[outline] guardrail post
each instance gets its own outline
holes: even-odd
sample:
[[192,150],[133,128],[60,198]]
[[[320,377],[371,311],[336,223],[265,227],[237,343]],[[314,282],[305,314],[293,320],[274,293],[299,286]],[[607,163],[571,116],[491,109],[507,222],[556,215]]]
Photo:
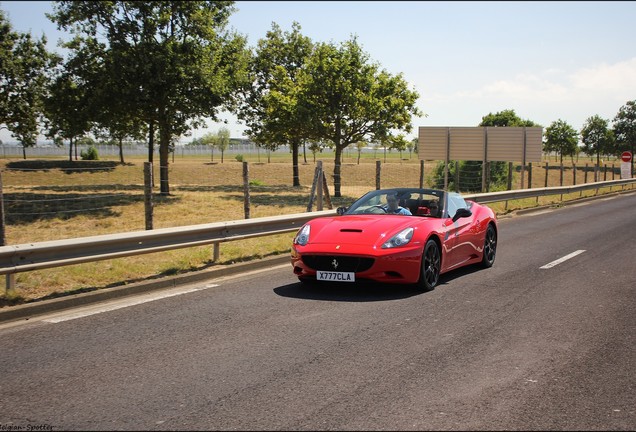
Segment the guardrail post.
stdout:
[[6,276],[6,278],[5,293],[11,290],[15,289],[15,274],[12,273],[4,275]]
[[213,244],[213,257],[212,261],[215,262],[216,262],[219,260],[220,256],[220,243],[218,242]]
[[152,162],[144,162],[144,193],[145,215],[145,230],[153,230],[153,210],[152,187]]

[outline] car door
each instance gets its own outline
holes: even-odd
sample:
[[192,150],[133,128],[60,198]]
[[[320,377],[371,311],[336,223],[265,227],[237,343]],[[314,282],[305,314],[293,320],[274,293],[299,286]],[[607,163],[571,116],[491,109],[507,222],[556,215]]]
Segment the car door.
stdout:
[[450,253],[448,257],[450,267],[455,267],[464,263],[476,255],[475,243],[476,239],[474,227],[474,215],[457,218],[454,222],[453,219],[459,209],[470,209],[465,200],[458,193],[449,193],[447,200],[447,206],[446,215],[449,218],[444,222],[448,230]]

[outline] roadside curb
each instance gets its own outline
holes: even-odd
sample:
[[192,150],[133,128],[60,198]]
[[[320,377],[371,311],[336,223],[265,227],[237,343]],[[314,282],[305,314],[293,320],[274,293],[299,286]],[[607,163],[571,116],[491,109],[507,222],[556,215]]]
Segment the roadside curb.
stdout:
[[284,254],[257,260],[225,265],[219,265],[204,270],[153,280],[148,280],[128,285],[109,288],[103,288],[89,292],[70,295],[48,300],[42,300],[15,306],[7,306],[0,309],[0,323],[21,319],[27,319],[33,316],[53,312],[103,301],[156,290],[176,287],[176,285],[194,283],[224,276],[233,275],[249,271],[263,269],[290,262],[289,254]]

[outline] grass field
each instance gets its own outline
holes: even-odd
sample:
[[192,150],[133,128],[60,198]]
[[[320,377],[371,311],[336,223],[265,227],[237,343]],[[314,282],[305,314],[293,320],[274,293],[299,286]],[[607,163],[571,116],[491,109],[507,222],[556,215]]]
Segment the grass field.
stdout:
[[[14,168],[18,160],[0,160],[5,212],[5,245],[12,245],[104,234],[145,230],[143,158],[128,158],[124,165],[100,161],[104,166],[83,170],[42,166],[27,169]],[[147,279],[204,269],[213,265],[256,259],[272,255],[289,253],[293,233],[222,243],[219,263],[212,263],[212,245],[22,273],[16,274],[16,290],[0,291],[0,305],[7,305],[127,284]],[[157,184],[154,189],[153,228],[161,228],[244,219],[243,164],[228,157],[222,164],[218,156],[213,163],[206,157],[177,158],[169,167],[170,196],[159,196]],[[277,155],[269,159],[249,157],[250,203],[250,218],[306,212],[316,164],[311,159],[299,166],[301,187],[292,187],[292,168],[289,155]],[[369,190],[376,188],[376,160],[366,155],[359,164],[355,155],[343,160],[341,198],[333,197],[333,159],[330,154],[318,159],[323,161],[333,207],[348,204]],[[419,186],[420,164],[416,157],[402,158],[394,154],[381,164],[381,187]],[[532,186],[543,188],[547,171],[549,187],[561,184],[561,172],[553,161],[548,170],[543,166],[534,168]],[[559,201],[560,196],[491,205],[499,215],[520,208],[551,204]],[[565,166],[562,184],[567,185],[573,183],[572,164]],[[425,162],[425,186],[430,186],[434,162]],[[519,173],[515,170],[512,188],[519,188]],[[583,182],[583,173],[578,173],[577,185]],[[157,171],[154,182],[160,181]]]

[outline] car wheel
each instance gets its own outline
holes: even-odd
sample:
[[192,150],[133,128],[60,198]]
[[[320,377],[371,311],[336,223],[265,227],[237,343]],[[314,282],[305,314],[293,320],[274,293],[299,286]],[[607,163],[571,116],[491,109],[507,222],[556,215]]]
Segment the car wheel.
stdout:
[[441,265],[440,249],[434,240],[430,239],[426,244],[422,258],[422,264],[420,280],[420,287],[425,291],[433,290],[437,284],[439,280]]
[[495,260],[496,255],[497,239],[497,235],[496,231],[492,225],[489,225],[486,232],[484,245],[483,250],[483,255],[482,264],[486,269],[492,266]]

